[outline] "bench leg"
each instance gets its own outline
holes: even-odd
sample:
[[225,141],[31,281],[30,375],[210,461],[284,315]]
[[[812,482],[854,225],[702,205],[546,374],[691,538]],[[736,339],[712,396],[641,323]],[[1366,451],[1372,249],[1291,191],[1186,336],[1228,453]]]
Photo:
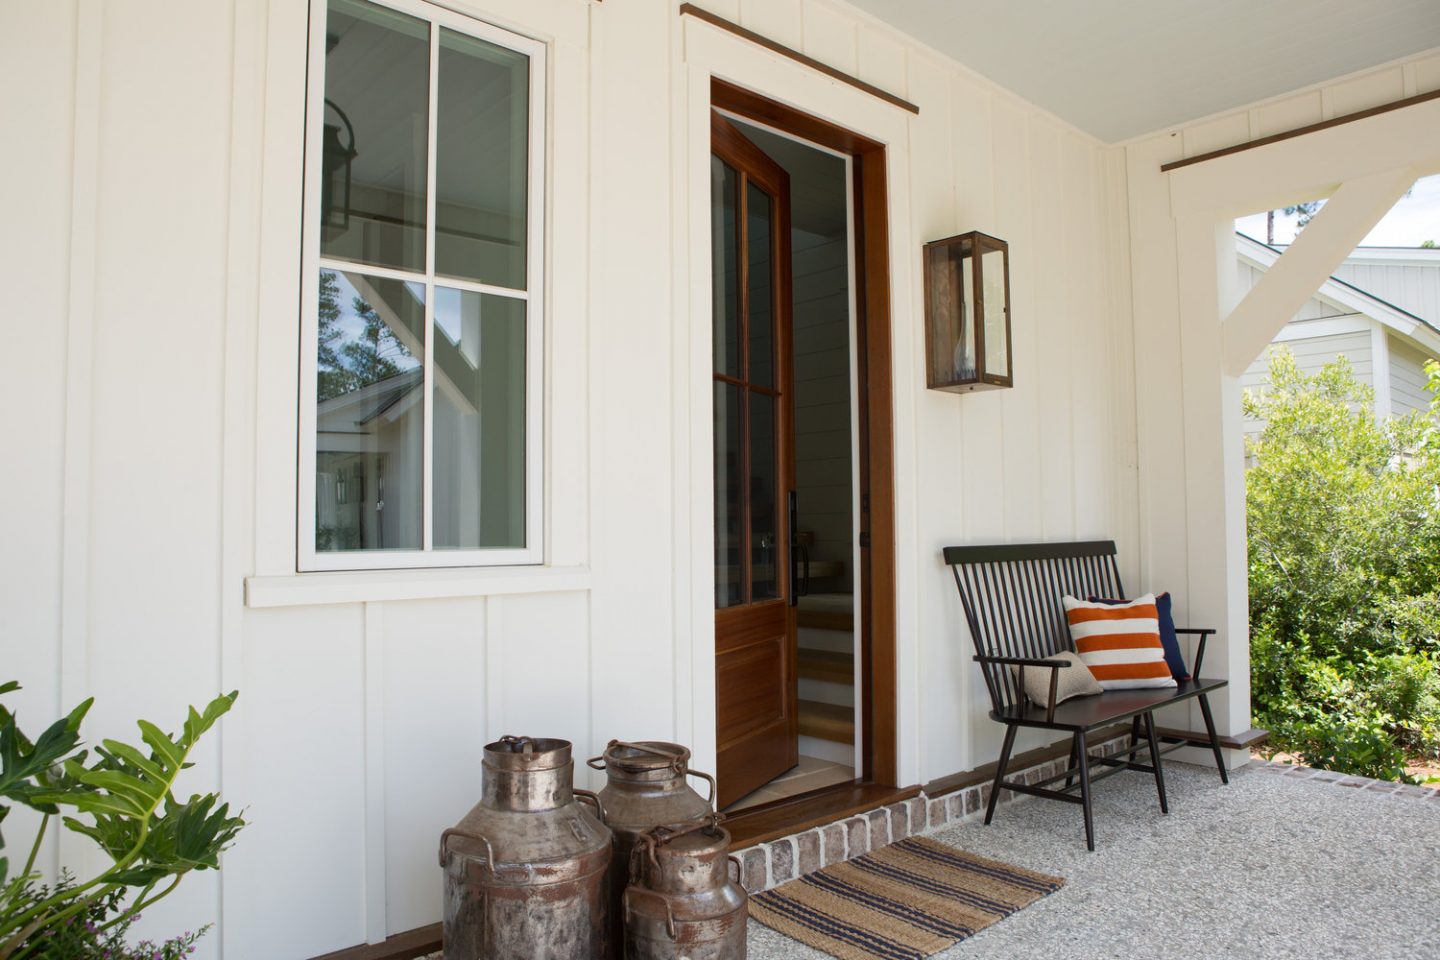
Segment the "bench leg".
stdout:
[[1131,734],[1131,741],[1130,746],[1133,748],[1139,745],[1140,741],[1141,727],[1141,716],[1138,715],[1132,719]]
[[1083,732],[1077,731],[1074,736],[1074,744],[1072,749],[1076,752],[1078,769],[1080,779],[1082,804],[1087,847],[1092,853],[1095,849],[1088,751]]
[[999,794],[1001,783],[1007,768],[1017,730],[1016,725],[1007,725],[1006,732],[991,792],[988,800],[984,824],[988,826],[992,821]]
[[1155,731],[1153,713],[1148,712],[1143,715],[1150,753],[1150,761],[1154,771],[1154,775],[1162,814],[1168,814],[1168,805],[1163,773],[1163,767]]
[[1072,738],[1072,746],[1069,759],[1069,764],[1067,770],[1070,774],[1066,779],[1066,791],[1072,787],[1074,780],[1074,775],[1078,766],[1078,754],[1080,737]]
[[1223,784],[1228,784],[1228,774],[1221,749],[1218,743],[1213,718],[1208,700],[1208,695],[1201,693],[1198,698],[1207,732],[1210,739],[1210,743]]

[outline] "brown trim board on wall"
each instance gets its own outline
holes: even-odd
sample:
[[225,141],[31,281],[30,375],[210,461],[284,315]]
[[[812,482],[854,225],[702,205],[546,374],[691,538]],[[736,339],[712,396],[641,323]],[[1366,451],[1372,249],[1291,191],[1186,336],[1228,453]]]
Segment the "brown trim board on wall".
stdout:
[[689,15],[788,58],[896,106],[918,115],[920,107],[900,97],[764,36],[720,16],[698,7],[691,3],[682,3],[679,8],[680,15]]

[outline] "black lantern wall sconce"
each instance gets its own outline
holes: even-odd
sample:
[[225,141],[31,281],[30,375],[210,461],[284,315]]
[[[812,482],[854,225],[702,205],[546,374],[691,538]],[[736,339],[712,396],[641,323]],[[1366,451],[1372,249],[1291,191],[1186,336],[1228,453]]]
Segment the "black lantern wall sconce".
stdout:
[[348,230],[351,206],[352,163],[357,156],[353,126],[344,112],[329,98],[323,101],[327,112],[333,112],[344,126],[346,139],[342,141],[340,124],[323,123],[322,135],[321,190],[321,227],[328,239]]
[[957,392],[1013,387],[1010,322],[1008,243],[977,231],[927,243],[923,248],[925,320],[927,351],[927,382],[928,388]]

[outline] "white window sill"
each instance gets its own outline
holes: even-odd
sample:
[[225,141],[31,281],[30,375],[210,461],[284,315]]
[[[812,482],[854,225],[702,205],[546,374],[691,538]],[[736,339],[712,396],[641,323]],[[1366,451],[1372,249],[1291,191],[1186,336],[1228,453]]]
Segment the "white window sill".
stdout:
[[254,576],[245,579],[245,603],[250,609],[347,603],[491,596],[496,595],[582,591],[590,589],[591,573],[587,566],[553,567],[529,567],[397,570],[328,572],[311,572],[277,576]]

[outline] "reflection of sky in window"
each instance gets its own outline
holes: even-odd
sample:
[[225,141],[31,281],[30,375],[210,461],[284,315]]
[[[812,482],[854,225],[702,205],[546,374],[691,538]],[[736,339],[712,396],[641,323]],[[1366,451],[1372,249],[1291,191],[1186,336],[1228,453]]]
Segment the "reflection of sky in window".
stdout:
[[461,338],[462,323],[461,319],[462,291],[436,286],[435,291],[434,320],[435,327],[454,345],[458,345]]
[[[332,327],[341,335],[333,346],[338,350],[343,344],[360,342],[365,339],[366,321],[355,308],[356,297],[366,300],[398,343],[398,349],[392,347],[382,350],[382,355],[402,371],[417,369],[422,364],[418,354],[423,353],[423,347],[414,341],[414,336],[399,322],[392,323],[397,305],[404,309],[410,305],[388,304],[377,297],[364,295],[354,284],[349,273],[328,270],[323,272],[335,278],[337,289],[336,297],[339,314]],[[415,309],[423,311],[424,287],[422,283],[405,281],[403,285],[408,295],[414,298]]]

